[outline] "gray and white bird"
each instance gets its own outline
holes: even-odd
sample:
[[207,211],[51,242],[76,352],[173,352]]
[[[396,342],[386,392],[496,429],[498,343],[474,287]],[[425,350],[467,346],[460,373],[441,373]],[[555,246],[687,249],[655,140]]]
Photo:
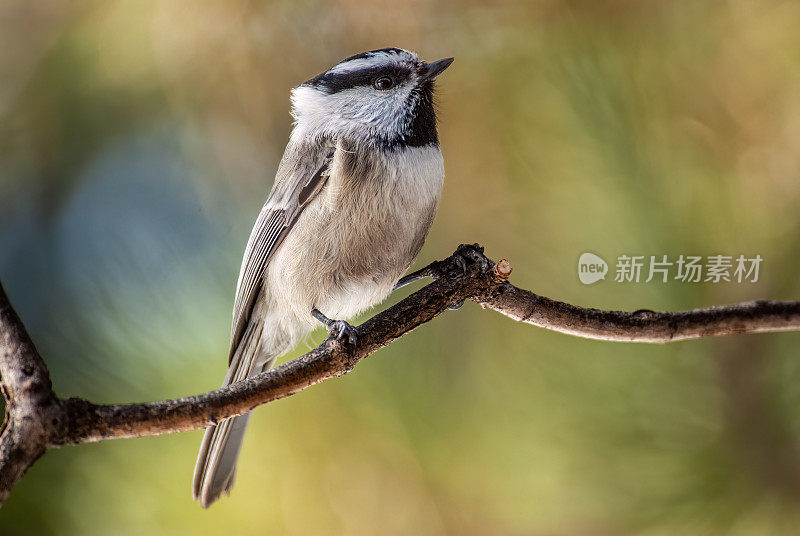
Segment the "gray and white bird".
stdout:
[[[247,244],[237,284],[229,356],[229,368],[223,386],[245,379],[268,369],[313,330],[318,320],[324,323],[333,335],[355,345],[355,331],[346,321],[387,297],[420,251],[439,204],[444,178],[443,159],[438,139],[433,99],[434,79],[452,63],[453,57],[429,63],[419,60],[415,53],[396,48],[385,48],[355,55],[293,89],[291,96],[294,126],[271,191],[256,221]],[[205,430],[193,478],[193,496],[205,509],[232,487],[237,459],[250,413],[224,421]]]

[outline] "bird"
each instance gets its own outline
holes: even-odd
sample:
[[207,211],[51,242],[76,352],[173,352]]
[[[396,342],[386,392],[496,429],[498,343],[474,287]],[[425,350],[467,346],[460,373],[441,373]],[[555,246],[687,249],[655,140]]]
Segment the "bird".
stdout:
[[[223,387],[273,368],[275,361],[309,335],[322,322],[332,337],[346,344],[357,345],[357,331],[346,321],[382,301],[393,291],[422,248],[440,202],[444,179],[444,164],[438,136],[434,99],[434,81],[453,61],[453,57],[426,63],[415,53],[399,48],[383,48],[350,56],[291,90],[292,130],[271,190],[256,220],[245,249],[235,293],[227,372]],[[205,429],[191,485],[194,499],[205,509],[231,489],[245,431],[251,413],[224,420]]]

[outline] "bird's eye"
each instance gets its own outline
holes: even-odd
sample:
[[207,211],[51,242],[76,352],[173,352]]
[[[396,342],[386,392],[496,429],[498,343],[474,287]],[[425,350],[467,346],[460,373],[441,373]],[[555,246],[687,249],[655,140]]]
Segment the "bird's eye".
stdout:
[[394,83],[391,77],[387,76],[383,76],[374,80],[373,87],[378,90],[387,90],[393,87]]

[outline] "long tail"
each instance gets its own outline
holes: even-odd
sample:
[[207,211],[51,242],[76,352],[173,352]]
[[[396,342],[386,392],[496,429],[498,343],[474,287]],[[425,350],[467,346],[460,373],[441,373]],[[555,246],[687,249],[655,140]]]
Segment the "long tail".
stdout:
[[[252,414],[248,413],[221,422],[206,429],[199,452],[193,479],[193,499],[200,502],[202,508],[207,508],[217,500],[223,492],[229,492],[235,479],[236,462],[240,452],[246,428]],[[260,355],[262,327],[257,323],[251,323],[233,357],[226,376],[223,382],[223,387],[257,374],[273,366],[276,356],[270,356],[265,363]]]

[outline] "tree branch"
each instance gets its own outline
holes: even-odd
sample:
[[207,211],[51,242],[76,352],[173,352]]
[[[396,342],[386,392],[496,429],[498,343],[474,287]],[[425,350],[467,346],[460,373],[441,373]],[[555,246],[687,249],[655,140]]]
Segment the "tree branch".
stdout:
[[4,502],[11,489],[22,477],[27,470],[45,451],[52,430],[60,428],[61,413],[58,408],[58,401],[53,392],[48,370],[18,316],[10,304],[1,284],[0,286],[0,381],[0,387],[6,403],[6,413],[0,434],[0,505]]
[[293,394],[329,378],[346,374],[361,360],[445,311],[469,299],[514,319],[548,329],[588,338],[615,341],[662,342],[738,333],[800,330],[800,301],[764,301],[670,313],[645,310],[628,312],[587,309],[549,299],[516,287],[507,281],[511,268],[505,259],[495,264],[484,256],[482,247],[461,245],[451,258],[433,263],[428,267],[435,281],[357,327],[358,345],[354,348],[330,339],[309,353],[250,379],[200,395],[141,404],[99,405],[78,398],[58,399],[52,390],[47,369],[0,286],[0,370],[4,395],[7,401],[6,418],[0,437],[0,505],[29,467],[49,448],[116,438],[139,437],[199,429],[267,403]]

